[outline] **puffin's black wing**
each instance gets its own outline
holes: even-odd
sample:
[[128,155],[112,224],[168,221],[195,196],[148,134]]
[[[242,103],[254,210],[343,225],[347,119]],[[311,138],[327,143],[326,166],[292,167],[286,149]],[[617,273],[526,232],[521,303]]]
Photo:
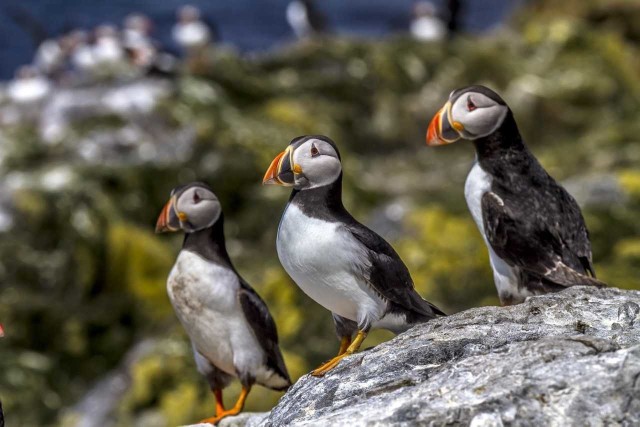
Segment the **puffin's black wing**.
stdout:
[[565,221],[565,226],[561,232],[562,240],[566,243],[565,247],[572,253],[568,257],[576,256],[580,265],[584,271],[592,277],[596,277],[592,262],[592,255],[591,244],[589,238],[589,234],[580,209],[575,199],[561,186],[557,185],[557,198],[559,205],[563,207],[563,211],[569,221]]
[[358,222],[355,221],[345,226],[346,230],[365,247],[370,266],[358,266],[359,271],[365,279],[379,295],[407,310],[411,310],[429,318],[433,318],[437,315],[446,315],[441,310],[421,297],[415,290],[413,281],[407,268],[391,245],[374,232]]
[[257,293],[243,280],[240,280],[241,286],[238,292],[238,296],[242,310],[258,341],[267,356],[267,366],[272,369],[279,375],[290,383],[290,378],[285,365],[282,355],[278,346],[278,337],[275,323],[268,310],[267,306]]
[[[588,285],[603,286],[603,283],[586,275],[586,271],[591,270],[591,253],[585,226],[580,215],[579,220],[571,219],[567,222],[555,217],[554,208],[547,212],[524,212],[508,205],[503,199],[493,192],[486,192],[482,198],[483,225],[486,237],[496,254],[508,264],[517,266],[526,271],[561,286]],[[555,218],[545,218],[546,214]],[[582,228],[583,236],[579,235]],[[567,204],[565,210],[571,207]]]

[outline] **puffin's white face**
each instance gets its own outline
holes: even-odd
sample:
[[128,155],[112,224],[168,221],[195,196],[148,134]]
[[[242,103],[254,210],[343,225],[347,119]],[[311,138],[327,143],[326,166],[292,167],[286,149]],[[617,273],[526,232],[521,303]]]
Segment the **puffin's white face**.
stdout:
[[463,127],[461,133],[463,138],[471,140],[489,135],[499,128],[505,118],[508,108],[504,105],[500,105],[495,101],[481,93],[467,92],[457,98],[451,108],[451,119],[452,123],[460,123]]
[[179,188],[172,191],[172,197],[166,205],[161,213],[156,226],[156,232],[171,231],[177,231],[179,228],[188,233],[205,229],[210,227],[219,219],[222,210],[219,201],[213,192],[208,188],[198,184],[187,186],[185,189]]
[[431,121],[427,135],[427,145],[441,145],[454,142],[461,138],[473,140],[487,136],[496,131],[502,124],[509,110],[506,104],[499,102],[487,95],[491,93],[499,100],[499,96],[488,88],[480,87],[486,94],[479,91],[469,90],[455,91],[450,94],[449,100]]
[[335,182],[343,171],[337,150],[327,137],[319,135],[317,136],[303,136],[294,139],[285,150],[276,156],[269,167],[263,179],[263,184],[275,184],[285,186],[292,186],[298,190],[303,190],[325,186]]
[[333,183],[339,176],[342,170],[341,163],[335,150],[330,144],[325,141],[316,139],[310,139],[299,146],[292,152],[294,177],[294,188],[299,189],[306,189],[324,186]]

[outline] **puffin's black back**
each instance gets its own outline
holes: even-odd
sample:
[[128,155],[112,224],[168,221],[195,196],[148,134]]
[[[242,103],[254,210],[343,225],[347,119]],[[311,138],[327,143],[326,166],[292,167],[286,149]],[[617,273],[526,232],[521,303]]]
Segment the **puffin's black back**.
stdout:
[[[532,273],[540,275],[545,280],[551,278],[544,273],[554,268],[559,260],[580,274],[593,274],[591,246],[587,229],[579,207],[574,198],[548,174],[523,142],[512,112],[509,110],[502,124],[494,133],[473,141],[476,149],[478,163],[492,178],[491,190],[503,201],[504,206],[489,198],[483,198],[482,203],[486,235],[497,255],[513,265],[517,265]],[[548,285],[553,287],[554,279]]]

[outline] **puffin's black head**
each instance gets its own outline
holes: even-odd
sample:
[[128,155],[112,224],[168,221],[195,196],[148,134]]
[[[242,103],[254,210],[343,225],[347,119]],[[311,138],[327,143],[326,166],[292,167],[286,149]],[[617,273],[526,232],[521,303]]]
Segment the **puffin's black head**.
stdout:
[[427,145],[432,146],[452,143],[462,138],[469,140],[474,140],[492,134],[501,126],[509,110],[504,100],[496,93],[487,87],[477,85],[455,90],[450,94],[448,102],[444,106],[433,118],[429,126],[427,134]]
[[206,184],[198,182],[192,183],[180,186],[172,190],[170,198],[162,210],[156,224],[156,233],[182,230],[188,233],[197,231],[211,227],[220,217],[222,210],[219,201],[211,189]]
[[336,145],[330,138],[320,135],[312,135],[294,138],[289,145],[286,150],[276,156],[269,167],[263,179],[263,184],[273,184],[285,186],[292,186],[298,190],[302,190],[319,187],[331,184],[341,175],[342,169],[340,156]]

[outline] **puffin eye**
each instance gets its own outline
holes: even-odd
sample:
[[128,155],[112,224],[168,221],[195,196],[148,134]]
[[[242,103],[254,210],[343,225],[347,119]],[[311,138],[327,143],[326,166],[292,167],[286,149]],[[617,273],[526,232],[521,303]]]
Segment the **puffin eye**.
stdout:
[[193,202],[197,204],[198,203],[201,201],[201,197],[199,195],[197,191],[195,192],[194,193],[193,198]]
[[315,145],[316,144],[312,144],[311,150],[310,150],[312,157],[317,157],[315,156],[319,155],[319,151]]
[[467,110],[471,112],[472,111],[473,111],[478,108],[477,107],[473,102],[471,99],[471,96],[467,97]]

